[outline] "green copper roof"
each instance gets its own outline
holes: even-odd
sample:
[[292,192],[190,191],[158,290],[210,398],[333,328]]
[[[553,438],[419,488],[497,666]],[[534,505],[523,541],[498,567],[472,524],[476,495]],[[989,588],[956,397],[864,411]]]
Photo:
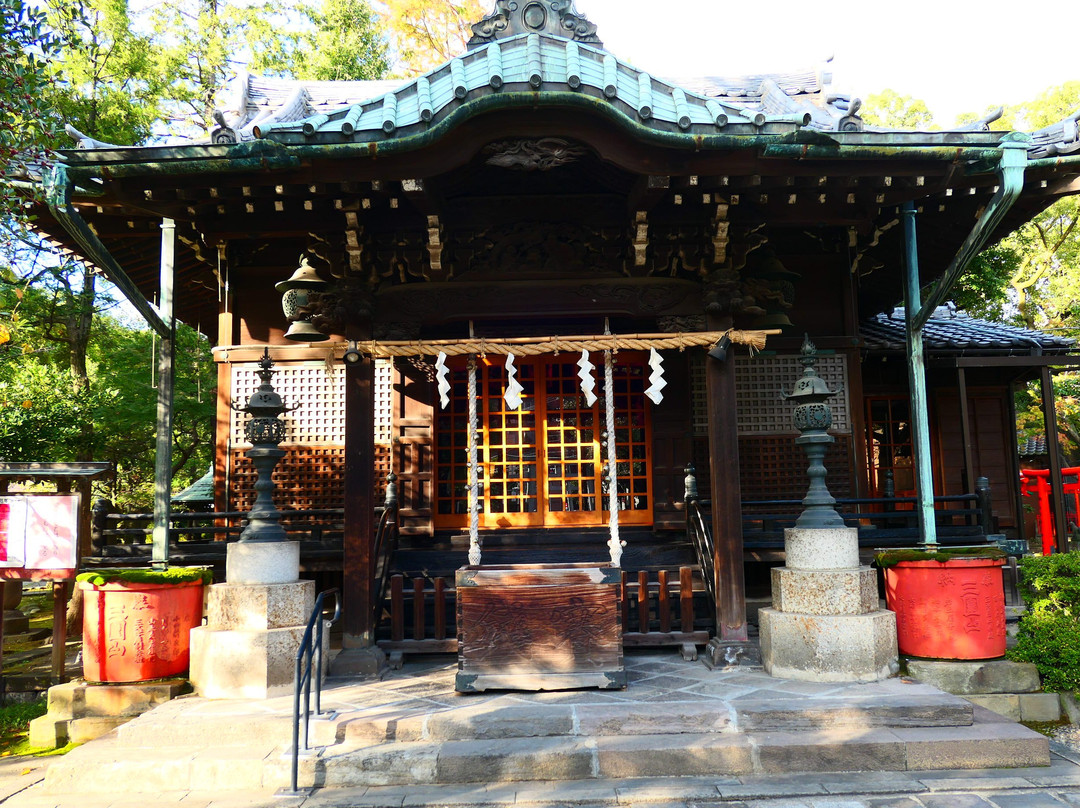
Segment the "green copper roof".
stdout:
[[807,111],[773,114],[742,108],[680,88],[637,69],[598,48],[554,36],[533,33],[493,42],[452,60],[437,69],[373,99],[302,119],[254,126],[255,136],[290,143],[321,143],[383,140],[412,134],[477,99],[495,94],[529,94],[523,101],[543,104],[546,97],[569,92],[591,97],[608,105],[636,123],[657,130],[690,135],[717,133],[738,134],[785,133],[810,123],[811,115]]

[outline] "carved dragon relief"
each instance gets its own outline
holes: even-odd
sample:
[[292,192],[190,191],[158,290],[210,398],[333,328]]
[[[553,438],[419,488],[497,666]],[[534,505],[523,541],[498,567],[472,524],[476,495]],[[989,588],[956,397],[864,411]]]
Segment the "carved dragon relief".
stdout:
[[559,138],[550,138],[512,140],[493,143],[485,147],[484,154],[489,155],[486,160],[487,164],[499,167],[524,171],[545,171],[574,162],[587,155],[588,151],[584,146]]

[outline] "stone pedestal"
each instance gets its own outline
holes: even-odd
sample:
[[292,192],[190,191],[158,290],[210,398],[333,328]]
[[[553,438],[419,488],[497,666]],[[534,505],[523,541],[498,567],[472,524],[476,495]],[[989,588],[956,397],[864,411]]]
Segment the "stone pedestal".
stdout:
[[56,748],[71,743],[84,743],[99,737],[153,708],[187,691],[187,683],[181,679],[125,684],[89,684],[79,681],[49,687],[47,701],[48,713],[31,721],[29,725],[29,744],[35,748]]
[[207,625],[191,630],[191,658],[190,681],[200,695],[209,698],[234,698],[263,699],[293,693],[295,658],[314,604],[315,582],[299,580],[299,544],[292,542],[231,544],[227,549],[226,583],[210,587],[207,604]]
[[782,678],[822,682],[878,681],[898,673],[895,613],[879,608],[875,571],[859,565],[858,532],[856,528],[797,528],[785,530],[786,566],[772,570],[773,607],[759,612],[760,641],[763,665],[767,673]]

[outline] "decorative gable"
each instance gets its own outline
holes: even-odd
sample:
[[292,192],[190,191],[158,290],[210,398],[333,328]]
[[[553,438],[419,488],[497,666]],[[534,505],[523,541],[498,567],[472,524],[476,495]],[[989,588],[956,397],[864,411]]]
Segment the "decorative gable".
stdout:
[[473,35],[468,44],[469,51],[499,39],[509,38],[520,34],[543,33],[593,45],[602,49],[603,44],[596,34],[596,25],[587,20],[585,16],[577,12],[571,0],[496,0],[496,10],[477,23],[472,25]]

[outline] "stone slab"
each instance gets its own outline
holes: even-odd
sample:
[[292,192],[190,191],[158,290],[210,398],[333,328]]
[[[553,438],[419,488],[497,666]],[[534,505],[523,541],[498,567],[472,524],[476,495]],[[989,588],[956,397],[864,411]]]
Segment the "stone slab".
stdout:
[[[325,754],[313,764],[315,781],[328,788],[338,788],[358,786],[381,786],[435,783],[439,750],[439,745],[422,743],[401,743],[390,746],[363,747],[355,749],[344,749],[335,754]],[[301,773],[301,782],[307,782]]]
[[822,570],[806,570],[778,567],[771,570],[773,599],[773,607],[779,611],[818,615],[837,614],[843,615],[866,614],[877,610],[879,605],[876,571],[867,566],[856,569]]
[[714,701],[680,701],[676,702],[665,702],[600,705],[583,705],[575,708],[575,733],[588,736],[614,736],[718,733],[732,732],[732,710],[726,703]]
[[68,723],[67,734],[67,743],[85,743],[98,738],[131,721],[132,717],[118,716],[102,716],[98,717],[88,717],[73,719]]
[[785,540],[785,564],[788,569],[799,570],[852,569],[859,567],[858,529],[854,528],[820,528],[816,529],[788,528],[784,530]]
[[439,748],[436,771],[436,783],[500,782],[527,780],[579,780],[593,777],[594,749],[590,740],[577,738],[526,738],[491,741],[466,741],[445,743]]
[[999,660],[975,661],[944,661],[909,659],[907,663],[908,674],[919,681],[935,686],[942,690],[959,695],[1006,693],[1032,693],[1041,691],[1041,683],[1038,671],[1034,664]]
[[902,771],[907,767],[904,743],[889,730],[852,728],[840,730],[836,728],[817,732],[784,733],[764,733],[755,737],[759,772],[779,774],[797,771],[825,772],[830,771]]
[[30,746],[39,749],[57,748],[66,745],[68,736],[68,725],[71,719],[59,718],[46,714],[30,721],[28,739]]
[[939,696],[918,694],[910,696],[879,696],[864,698],[803,698],[756,700],[740,700],[734,704],[739,730],[743,732],[760,732],[838,729],[851,728],[918,726],[957,726],[970,725],[973,721],[972,705],[962,698],[943,694]]
[[612,736],[595,738],[597,765],[595,776],[618,779],[639,777],[729,775],[747,774],[754,771],[754,751],[748,736],[741,734],[709,734],[699,735],[642,735],[622,737]]
[[209,588],[207,599],[207,627],[213,630],[266,630],[306,625],[314,608],[315,594],[315,582],[309,580],[278,584],[216,584]]
[[819,682],[866,682],[884,680],[899,671],[896,637],[895,613],[881,609],[864,615],[811,615],[782,612],[775,609],[763,609],[760,613],[760,640],[763,664],[766,672],[780,678]]
[[293,582],[299,580],[299,566],[300,550],[298,542],[233,542],[228,544],[226,562],[226,583],[238,585],[277,584]]
[[1061,706],[1058,694],[1052,693],[1024,693],[1020,694],[975,694],[963,697],[973,704],[983,707],[1014,721],[1037,722],[1056,722],[1062,718]]
[[952,769],[1016,768],[1034,766],[1048,766],[1050,762],[1049,739],[1017,723],[1006,721],[985,721],[976,712],[976,723],[970,727],[897,729],[891,730],[906,744],[907,768],[912,771]]
[[211,699],[239,698],[262,699],[292,694],[295,668],[295,657],[305,630],[304,626],[273,629],[267,631],[213,630],[203,626],[191,630],[191,659],[190,680],[199,695]]

